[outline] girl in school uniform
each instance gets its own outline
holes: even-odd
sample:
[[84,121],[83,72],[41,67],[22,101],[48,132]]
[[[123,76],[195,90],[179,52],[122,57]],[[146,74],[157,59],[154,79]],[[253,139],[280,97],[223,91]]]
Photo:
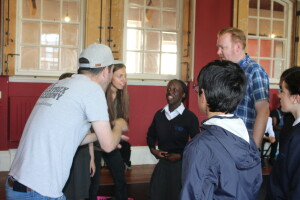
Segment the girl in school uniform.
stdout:
[[290,112],[294,116],[295,120],[292,128],[290,131],[289,136],[286,140],[285,146],[279,154],[276,164],[273,168],[270,176],[269,183],[267,190],[267,199],[274,200],[281,199],[285,199],[294,200],[299,199],[300,195],[300,131],[300,71],[296,71],[298,72],[291,73],[284,77],[280,86],[279,96],[282,110],[284,112]]

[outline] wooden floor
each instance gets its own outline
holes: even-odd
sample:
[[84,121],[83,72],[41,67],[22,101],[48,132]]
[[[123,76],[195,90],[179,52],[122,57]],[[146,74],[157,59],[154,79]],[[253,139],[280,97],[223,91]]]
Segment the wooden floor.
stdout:
[[[125,174],[128,185],[128,192],[129,196],[134,197],[135,197],[135,200],[141,200],[147,197],[148,191],[147,191],[151,176],[152,173],[155,166],[156,165],[133,165],[131,170],[126,170]],[[107,168],[102,168],[101,171],[100,184],[99,195],[112,196],[113,196],[114,191],[113,190],[113,181],[109,171]],[[4,200],[5,198],[5,183],[7,176],[8,172],[0,172],[0,200]],[[135,192],[136,190],[136,194],[132,194]]]
[[[148,200],[149,195],[149,184],[152,173],[155,165],[134,165],[131,170],[127,170],[125,174],[126,174],[126,178],[128,185],[128,195],[136,200]],[[108,169],[102,167],[101,172],[99,195],[104,196],[113,196],[114,192],[113,180]],[[5,200],[5,190],[4,186],[8,172],[0,172],[0,200]],[[264,183],[262,187],[260,195],[258,200],[264,199],[265,193],[265,183],[271,170],[270,165],[266,168],[262,169],[264,179]]]

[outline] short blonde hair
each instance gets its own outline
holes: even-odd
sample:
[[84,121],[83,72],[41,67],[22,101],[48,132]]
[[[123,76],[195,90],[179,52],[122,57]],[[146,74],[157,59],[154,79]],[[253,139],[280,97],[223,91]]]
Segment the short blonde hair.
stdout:
[[231,34],[231,38],[234,43],[240,42],[243,46],[243,49],[245,49],[246,45],[246,37],[243,31],[237,28],[233,27],[227,27],[229,28],[225,28],[219,31],[218,36],[219,37],[227,33],[230,33]]

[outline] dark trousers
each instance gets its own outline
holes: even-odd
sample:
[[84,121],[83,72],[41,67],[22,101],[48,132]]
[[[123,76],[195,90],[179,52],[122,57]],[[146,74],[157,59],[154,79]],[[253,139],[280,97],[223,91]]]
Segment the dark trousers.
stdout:
[[119,149],[115,149],[115,150],[109,153],[102,152],[98,151],[95,151],[95,155],[96,171],[95,176],[91,178],[90,195],[90,200],[96,200],[97,198],[98,191],[99,187],[100,174],[101,162],[101,156],[102,156],[108,168],[109,169],[114,181],[115,195],[116,200],[126,200],[128,199],[127,192],[127,186],[125,176],[125,171],[124,173],[125,168],[123,160],[121,155]]
[[91,181],[89,191],[89,200],[97,200],[98,190],[99,190],[100,178],[101,160],[101,151],[95,150],[94,153],[94,157],[95,161],[96,169],[95,173],[93,177],[91,177]]
[[102,154],[103,158],[106,163],[108,168],[110,171],[114,181],[115,192],[115,196],[117,200],[126,200],[128,199],[127,192],[127,186],[125,176],[125,168],[122,156],[121,155],[119,149],[115,149],[115,150],[109,153],[102,152]]

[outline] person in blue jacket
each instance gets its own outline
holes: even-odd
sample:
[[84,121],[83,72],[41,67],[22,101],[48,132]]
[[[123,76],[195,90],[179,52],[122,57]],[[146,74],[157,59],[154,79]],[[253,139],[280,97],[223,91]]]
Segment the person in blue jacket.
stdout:
[[243,120],[230,113],[232,113],[244,96],[247,82],[245,74],[241,68],[237,64],[230,61],[222,61],[216,60],[203,67],[199,74],[197,79],[198,83],[194,88],[198,95],[198,106],[201,112],[205,113],[208,118],[203,123],[200,134],[196,135],[186,147],[183,154],[182,173],[182,183],[181,200],[191,199],[195,200],[230,199],[255,200],[258,195],[262,181],[262,176],[259,151],[253,139],[248,132]]
[[293,73],[289,73],[286,77],[282,77],[282,81],[280,84],[280,91],[278,95],[280,99],[281,108],[283,112],[291,113],[294,116],[295,120],[285,140],[285,144],[281,150],[279,154],[276,162],[274,166],[270,175],[269,183],[267,189],[267,200],[281,200],[285,199],[292,200],[298,200],[300,196],[300,131],[300,70]]

